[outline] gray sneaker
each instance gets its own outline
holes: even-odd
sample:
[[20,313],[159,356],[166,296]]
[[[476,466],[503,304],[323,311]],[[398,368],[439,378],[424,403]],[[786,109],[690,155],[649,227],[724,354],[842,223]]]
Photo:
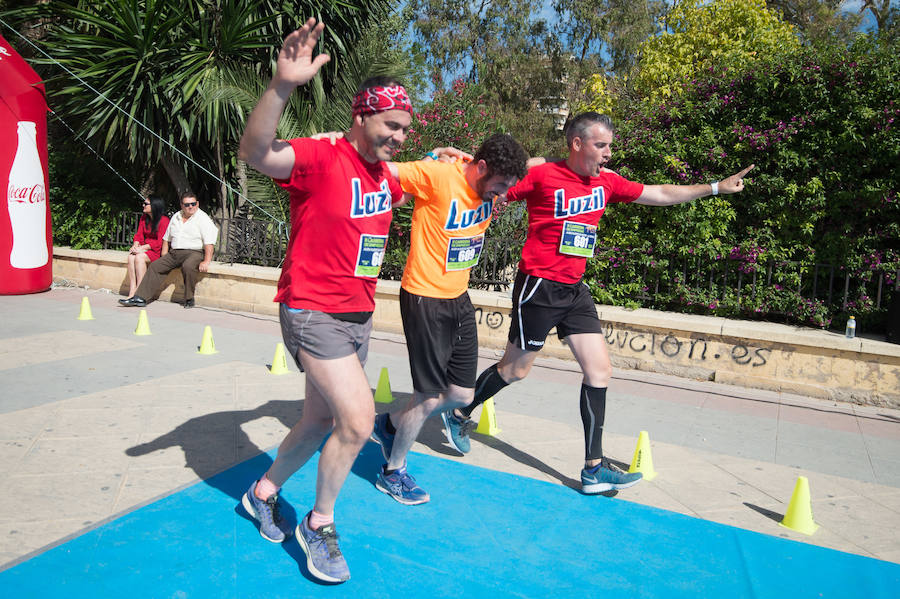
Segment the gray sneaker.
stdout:
[[596,494],[608,491],[628,488],[638,483],[642,478],[642,473],[629,473],[624,471],[604,458],[603,457],[601,464],[591,469],[583,468],[581,473],[582,489],[583,494]]
[[462,454],[466,454],[471,450],[469,434],[475,427],[475,423],[469,418],[462,420],[456,417],[452,410],[441,412],[441,417],[444,424],[445,434],[449,443]]
[[429,494],[416,484],[415,479],[408,473],[405,465],[388,476],[384,472],[384,468],[382,468],[377,477],[375,486],[380,491],[392,497],[397,501],[405,505],[417,505],[428,502],[430,498]]
[[311,574],[320,580],[338,583],[346,581],[350,578],[349,569],[338,545],[338,537],[334,524],[323,525],[316,530],[310,529],[308,522],[309,512],[296,527],[296,536],[300,545],[307,557],[307,566]]
[[242,498],[242,505],[249,515],[256,519],[259,524],[259,532],[262,537],[272,542],[279,543],[284,541],[291,533],[292,529],[290,525],[280,514],[278,502],[278,495],[274,494],[265,501],[258,498],[255,494],[255,489],[258,481],[254,481]]

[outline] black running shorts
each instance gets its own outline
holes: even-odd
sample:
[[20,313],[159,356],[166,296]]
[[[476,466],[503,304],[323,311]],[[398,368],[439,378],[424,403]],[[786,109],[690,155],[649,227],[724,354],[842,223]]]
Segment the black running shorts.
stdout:
[[402,321],[405,334],[414,389],[428,396],[433,396],[446,391],[450,383],[465,388],[474,388],[477,371],[478,348],[477,329],[474,310],[467,292],[454,299],[431,298],[412,294],[401,288],[399,297]]
[[601,323],[597,315],[596,308],[588,286],[582,282],[567,284],[532,276],[519,271],[515,279],[512,298],[513,304],[509,342],[526,351],[539,351],[543,346],[550,331],[555,327],[560,339],[572,334],[589,333],[602,333]]

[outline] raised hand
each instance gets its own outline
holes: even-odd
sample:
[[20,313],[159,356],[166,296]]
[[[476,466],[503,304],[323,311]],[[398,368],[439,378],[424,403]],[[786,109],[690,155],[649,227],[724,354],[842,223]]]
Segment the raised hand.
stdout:
[[314,56],[315,47],[324,29],[324,23],[316,23],[315,18],[309,18],[303,26],[286,37],[279,53],[273,83],[288,85],[292,88],[306,84],[317,74],[321,67],[330,60],[330,56],[323,53]]
[[718,189],[720,194],[732,194],[742,191],[744,187],[743,177],[756,166],[752,163],[751,165],[731,176],[719,182],[719,186]]

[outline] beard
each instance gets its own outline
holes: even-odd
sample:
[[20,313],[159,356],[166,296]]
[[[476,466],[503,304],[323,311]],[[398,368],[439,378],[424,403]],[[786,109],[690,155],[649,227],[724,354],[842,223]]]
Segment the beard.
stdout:
[[378,160],[385,161],[389,161],[399,149],[399,145],[394,142],[391,137],[377,137],[372,140],[372,152]]

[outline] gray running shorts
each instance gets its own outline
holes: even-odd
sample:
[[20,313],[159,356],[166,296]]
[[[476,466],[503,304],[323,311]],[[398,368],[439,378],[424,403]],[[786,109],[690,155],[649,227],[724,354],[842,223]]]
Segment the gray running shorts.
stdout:
[[372,326],[372,318],[361,324],[340,320],[327,313],[311,310],[289,308],[284,304],[280,304],[279,316],[284,344],[300,371],[304,371],[299,356],[299,349],[303,350],[316,358],[325,360],[342,358],[356,353],[361,364],[365,365]]

